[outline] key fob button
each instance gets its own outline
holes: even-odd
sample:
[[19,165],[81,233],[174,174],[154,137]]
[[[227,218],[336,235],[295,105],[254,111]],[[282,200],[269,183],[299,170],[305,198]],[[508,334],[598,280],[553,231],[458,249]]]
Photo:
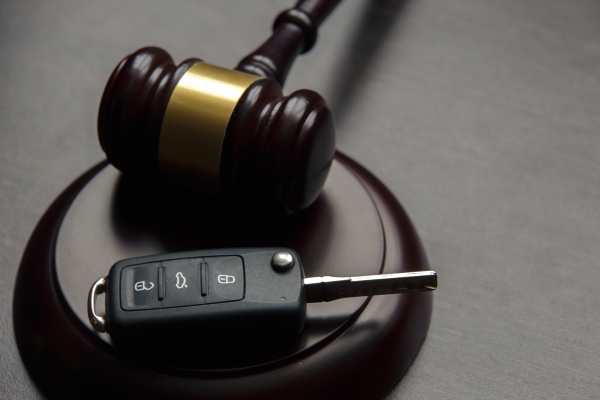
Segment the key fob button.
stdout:
[[161,304],[158,298],[158,271],[161,263],[156,262],[131,266],[124,268],[121,272],[121,305],[124,310],[136,310],[161,308]]
[[225,257],[206,257],[205,260],[208,270],[208,293],[206,297],[206,304],[242,300],[244,296],[245,285],[244,280],[244,268],[242,258],[238,256],[227,256]]
[[164,289],[165,296],[162,302],[163,308],[177,307],[204,304],[205,302],[201,294],[200,274],[199,271],[202,259],[198,258],[186,258],[173,260],[163,261],[162,266],[165,272],[165,291]]

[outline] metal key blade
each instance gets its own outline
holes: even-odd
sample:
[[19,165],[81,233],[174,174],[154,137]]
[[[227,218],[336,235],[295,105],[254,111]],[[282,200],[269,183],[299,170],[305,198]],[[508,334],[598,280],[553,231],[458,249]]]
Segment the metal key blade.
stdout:
[[437,286],[437,275],[435,271],[421,271],[415,272],[349,277],[332,277],[328,276],[309,278],[304,278],[304,285],[308,302],[326,302],[349,297],[355,297],[412,292],[436,290]]

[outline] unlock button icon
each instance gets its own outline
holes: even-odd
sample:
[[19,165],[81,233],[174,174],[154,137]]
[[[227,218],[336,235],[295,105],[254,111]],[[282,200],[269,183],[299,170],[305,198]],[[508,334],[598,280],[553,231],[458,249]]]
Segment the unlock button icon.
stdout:
[[120,280],[123,284],[121,291],[121,296],[122,308],[125,310],[133,310],[154,309],[162,307],[158,297],[158,271],[161,264],[157,262],[141,264],[126,267],[122,269]]

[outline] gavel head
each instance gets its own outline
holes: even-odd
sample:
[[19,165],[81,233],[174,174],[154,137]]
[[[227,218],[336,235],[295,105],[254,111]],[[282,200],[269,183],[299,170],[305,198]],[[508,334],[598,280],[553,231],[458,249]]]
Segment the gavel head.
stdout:
[[284,97],[280,85],[273,80],[210,65],[198,59],[189,59],[177,66],[164,50],[150,47],[141,49],[123,59],[113,72],[107,84],[100,104],[98,130],[100,143],[110,162],[123,172],[131,175],[155,177],[205,189],[230,200],[290,214],[308,207],[318,196],[325,182],[335,151],[334,120],[322,97],[310,90],[300,90]]

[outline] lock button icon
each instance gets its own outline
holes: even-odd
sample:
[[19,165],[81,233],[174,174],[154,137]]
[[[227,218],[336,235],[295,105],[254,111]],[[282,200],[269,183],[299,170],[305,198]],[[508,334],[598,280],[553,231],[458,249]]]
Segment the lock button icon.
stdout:
[[223,275],[218,275],[217,278],[218,283],[223,284],[228,284],[235,283],[235,276],[229,275],[225,275],[221,274]]
[[226,257],[206,257],[205,261],[208,265],[208,293],[206,297],[206,304],[213,303],[243,300],[245,287],[244,282],[244,269],[242,257],[237,256],[228,256]]

